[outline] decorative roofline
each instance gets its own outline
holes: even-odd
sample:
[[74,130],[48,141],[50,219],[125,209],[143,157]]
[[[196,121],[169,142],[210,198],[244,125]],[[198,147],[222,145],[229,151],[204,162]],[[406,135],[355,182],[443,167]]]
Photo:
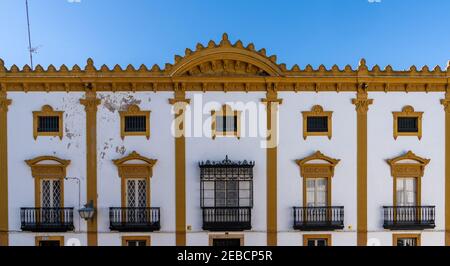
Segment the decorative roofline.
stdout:
[[[97,91],[174,91],[178,88],[189,91],[266,91],[268,86],[274,85],[277,91],[333,91],[356,92],[362,83],[367,84],[367,91],[446,92],[450,87],[450,60],[445,70],[438,66],[431,69],[427,66],[420,68],[412,66],[407,70],[395,70],[389,65],[382,69],[377,65],[369,69],[365,59],[361,59],[357,68],[346,65],[343,69],[336,65],[330,68],[320,65],[317,69],[308,64],[304,69],[295,64],[290,70],[282,63],[277,63],[276,55],[267,55],[265,49],[256,50],[252,43],[245,46],[239,39],[234,44],[229,41],[227,34],[223,34],[221,41],[217,43],[211,40],[207,45],[197,44],[195,50],[186,49],[183,56],[175,55],[173,63],[166,63],[163,68],[157,65],[150,67],[143,65],[137,67],[132,65],[122,68],[119,64],[111,68],[103,64],[98,70],[90,57],[83,68],[75,64],[70,68],[64,65],[57,68],[50,64],[46,69],[38,64],[33,70],[27,65],[21,68],[13,65],[9,68],[5,68],[4,61],[0,59],[0,86],[7,91],[63,91],[70,92],[87,90],[85,83],[93,83]],[[245,76],[232,72],[225,74],[218,73],[212,76],[197,76],[184,75],[194,67],[201,68],[203,64],[217,62],[226,71],[230,68],[244,68]],[[246,73],[245,67],[240,62],[264,72],[264,76],[255,74],[253,70]],[[235,62],[229,65],[230,60]]]

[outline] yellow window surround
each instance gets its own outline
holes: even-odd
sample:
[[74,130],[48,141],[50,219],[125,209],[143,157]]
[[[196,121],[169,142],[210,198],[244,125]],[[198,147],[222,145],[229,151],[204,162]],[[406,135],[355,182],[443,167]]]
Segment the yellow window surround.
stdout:
[[[417,136],[419,140],[421,139],[422,135],[422,120],[423,112],[416,112],[412,106],[408,105],[403,107],[401,112],[392,112],[393,116],[393,136],[395,140],[399,136]],[[417,132],[399,132],[398,127],[398,119],[401,118],[416,118],[417,120],[417,125],[418,129]]]
[[394,179],[393,182],[393,203],[395,207],[397,204],[397,192],[396,194],[397,186],[397,178],[416,178],[416,192],[417,196],[416,200],[418,206],[421,206],[421,179],[424,174],[425,167],[430,161],[430,159],[426,159],[416,155],[411,151],[409,151],[405,154],[386,161],[390,166],[391,170],[391,174]]
[[329,157],[323,154],[319,151],[316,151],[315,153],[302,159],[296,160],[296,162],[300,168],[300,173],[303,178],[303,206],[307,207],[306,206],[306,184],[307,178],[327,178],[327,202],[328,206],[331,206],[331,190],[332,192],[331,180],[334,175],[334,167],[338,164],[340,160]]
[[66,167],[70,164],[70,160],[65,160],[52,156],[40,156],[33,159],[27,160],[25,161],[31,169],[32,175],[35,180],[35,207],[37,208],[41,207],[41,179],[59,179],[61,187],[61,201],[60,206],[64,208],[64,179],[66,176]]
[[[139,107],[136,105],[130,105],[127,109],[126,111],[119,111],[120,117],[120,124],[121,138],[124,139],[126,135],[127,136],[145,136],[148,140],[150,136],[150,112],[152,111],[141,111]],[[125,130],[125,121],[127,117],[138,117],[140,116],[144,116],[145,118],[146,123],[146,127],[145,131],[131,132]]]
[[[330,140],[332,136],[332,111],[324,111],[323,107],[319,105],[314,105],[311,109],[311,111],[304,111],[302,112],[303,120],[303,138],[306,139],[308,135],[309,136],[327,136]],[[308,119],[308,118],[312,118],[310,117],[326,117],[327,119],[327,131],[321,132],[314,132],[308,131],[307,125]]]
[[[46,105],[42,106],[41,111],[33,111],[33,136],[35,140],[36,140],[38,136],[58,136],[61,140],[63,136],[63,111],[54,111],[54,109],[49,105]],[[40,132],[38,131],[39,125],[39,117],[58,117],[59,126],[58,131],[50,132]]]
[[[211,121],[212,138],[214,139],[218,136],[234,136],[240,139],[241,133],[241,111],[234,110],[229,106],[230,105],[224,104],[220,110],[212,110],[211,113],[212,120]],[[217,129],[217,121],[218,117],[236,117],[236,130],[230,131],[222,131],[221,129]]]
[[134,178],[145,179],[147,183],[146,189],[147,203],[147,207],[150,207],[150,179],[153,174],[153,167],[157,161],[156,159],[150,159],[140,155],[135,150],[127,156],[121,159],[113,160],[113,163],[118,167],[119,176],[121,179],[121,201],[122,207],[126,207],[126,180],[129,178]]

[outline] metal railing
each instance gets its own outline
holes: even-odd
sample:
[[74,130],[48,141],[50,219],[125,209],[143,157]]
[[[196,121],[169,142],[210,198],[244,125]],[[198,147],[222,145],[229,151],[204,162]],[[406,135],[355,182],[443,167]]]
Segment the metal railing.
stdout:
[[383,214],[384,220],[383,227],[386,229],[400,230],[405,229],[426,229],[435,227],[435,206],[383,206]]
[[293,207],[294,219],[294,229],[305,230],[331,230],[342,229],[344,226],[344,206],[327,206],[325,207]]
[[251,229],[251,207],[202,207],[203,217],[203,230],[220,231],[236,231],[247,230]]
[[111,207],[109,211],[110,225],[111,230],[134,232],[132,231],[139,231],[143,232],[148,231],[155,231],[160,230],[160,207],[146,207],[142,208],[138,207],[134,208],[128,207]]
[[71,231],[74,229],[73,218],[73,212],[74,208],[21,208],[20,212],[21,216],[21,229],[25,231],[42,232],[60,232]]

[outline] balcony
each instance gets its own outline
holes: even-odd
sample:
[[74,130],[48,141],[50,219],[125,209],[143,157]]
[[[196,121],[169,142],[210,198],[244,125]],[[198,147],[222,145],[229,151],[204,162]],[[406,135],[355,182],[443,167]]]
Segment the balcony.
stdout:
[[110,229],[115,231],[126,232],[149,232],[156,231],[160,230],[160,208],[129,208],[111,207],[109,212],[110,218]]
[[203,230],[218,231],[236,231],[251,230],[251,207],[202,207],[203,215]]
[[416,230],[431,229],[435,227],[435,206],[383,206],[384,218],[384,222],[383,226],[385,229],[398,230]]
[[328,207],[293,207],[294,217],[294,223],[293,228],[298,230],[307,231],[324,231],[335,230],[344,228],[344,206],[339,206],[335,207],[330,206]]
[[21,228],[23,231],[42,232],[63,232],[70,231],[74,230],[73,219],[73,208],[21,208],[20,212],[21,214]]

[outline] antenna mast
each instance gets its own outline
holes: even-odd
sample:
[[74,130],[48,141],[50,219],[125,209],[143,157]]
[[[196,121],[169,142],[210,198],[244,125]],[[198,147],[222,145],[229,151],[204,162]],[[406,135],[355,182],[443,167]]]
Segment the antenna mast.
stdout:
[[32,57],[33,50],[31,42],[30,24],[29,16],[28,5],[28,0],[25,0],[26,8],[27,23],[28,31],[28,42],[29,46],[28,48],[29,52],[30,60],[31,69],[33,69],[33,55]]

